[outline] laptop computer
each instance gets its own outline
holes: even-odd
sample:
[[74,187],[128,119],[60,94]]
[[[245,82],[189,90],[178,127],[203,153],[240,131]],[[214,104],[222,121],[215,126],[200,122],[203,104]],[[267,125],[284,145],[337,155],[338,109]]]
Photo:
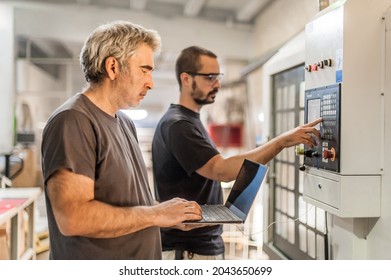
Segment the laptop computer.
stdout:
[[266,177],[268,171],[268,167],[264,165],[245,159],[238,174],[228,197],[224,205],[201,205],[203,216],[201,220],[185,221],[184,224],[214,224],[235,223],[240,224],[245,222],[259,189]]

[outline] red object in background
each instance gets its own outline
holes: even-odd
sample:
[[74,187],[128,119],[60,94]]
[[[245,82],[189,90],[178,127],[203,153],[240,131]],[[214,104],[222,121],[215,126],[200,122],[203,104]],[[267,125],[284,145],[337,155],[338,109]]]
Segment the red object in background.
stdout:
[[210,124],[209,127],[209,133],[212,139],[218,147],[238,147],[242,146],[242,131],[243,125],[241,124],[226,124],[220,125],[214,124]]
[[5,199],[0,199],[0,214],[1,214],[7,211],[24,203],[27,199],[23,198],[21,199],[7,198]]

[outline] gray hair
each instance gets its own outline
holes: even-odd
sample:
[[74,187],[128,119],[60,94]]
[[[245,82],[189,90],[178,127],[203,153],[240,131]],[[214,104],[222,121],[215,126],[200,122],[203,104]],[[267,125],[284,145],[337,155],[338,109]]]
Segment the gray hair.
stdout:
[[147,44],[156,53],[160,52],[161,44],[161,39],[157,31],[145,28],[127,21],[115,21],[100,26],[92,32],[83,45],[80,55],[80,63],[84,72],[87,82],[94,84],[99,84],[107,74],[105,68],[105,62],[108,57],[115,57],[119,62],[121,69],[127,66],[127,61],[134,53],[137,48],[142,44]]

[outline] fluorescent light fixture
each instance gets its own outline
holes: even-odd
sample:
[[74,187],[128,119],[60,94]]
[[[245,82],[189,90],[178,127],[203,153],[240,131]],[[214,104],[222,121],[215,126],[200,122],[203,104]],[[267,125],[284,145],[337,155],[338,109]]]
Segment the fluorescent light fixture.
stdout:
[[127,110],[120,110],[124,113],[131,119],[134,120],[141,120],[145,119],[148,115],[148,114],[147,110],[139,109],[129,109]]
[[258,116],[258,118],[260,122],[264,122],[265,116],[264,118],[264,114],[262,111]]

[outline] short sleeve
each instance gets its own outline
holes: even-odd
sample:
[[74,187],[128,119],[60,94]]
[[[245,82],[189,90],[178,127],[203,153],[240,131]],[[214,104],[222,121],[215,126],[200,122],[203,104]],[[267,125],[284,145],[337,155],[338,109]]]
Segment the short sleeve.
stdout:
[[49,120],[44,130],[42,138],[42,166],[45,185],[50,177],[59,169],[67,169],[75,173],[87,176],[94,179],[95,175],[96,153],[95,149],[97,142],[92,123],[89,120],[83,113],[73,110],[68,110],[60,113],[53,118]]
[[170,127],[169,137],[168,142],[174,156],[189,176],[208,162],[211,158],[219,153],[215,147],[211,144],[213,143],[205,131],[201,131],[192,123],[183,120],[177,122]]

